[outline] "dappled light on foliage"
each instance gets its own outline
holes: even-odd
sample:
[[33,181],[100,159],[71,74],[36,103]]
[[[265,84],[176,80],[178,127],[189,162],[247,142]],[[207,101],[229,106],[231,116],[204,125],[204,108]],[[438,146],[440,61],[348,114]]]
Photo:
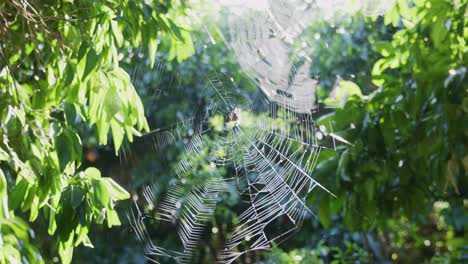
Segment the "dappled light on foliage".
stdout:
[[467,108],[468,0],[212,0],[208,1],[158,0],[84,0],[74,1],[6,0],[0,2],[0,263],[218,263],[465,263],[468,259],[468,203]]

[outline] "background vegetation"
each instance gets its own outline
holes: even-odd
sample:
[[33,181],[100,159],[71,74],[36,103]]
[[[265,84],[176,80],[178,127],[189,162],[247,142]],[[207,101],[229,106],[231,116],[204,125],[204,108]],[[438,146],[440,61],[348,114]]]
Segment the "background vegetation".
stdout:
[[[154,150],[150,129],[168,127],[185,118],[195,118],[207,105],[206,80],[215,72],[220,74],[221,81],[234,85],[239,92],[254,99],[262,97],[260,91],[240,70],[236,60],[215,32],[195,23],[187,24],[185,16],[193,7],[178,1],[10,1],[0,3],[0,207],[0,262],[71,262],[82,263],[145,263],[142,246],[137,242],[124,216],[133,199],[137,201],[143,185],[157,180],[159,190],[164,191],[171,179],[172,169],[182,150],[177,147],[164,154]],[[416,0],[409,3],[402,1],[384,17],[366,18],[358,14],[331,23],[324,21],[311,25],[305,34],[310,38],[311,74],[319,80],[319,104],[322,110],[315,114],[319,124],[332,124],[335,133],[350,141],[353,145],[340,145],[337,150],[322,152],[316,172],[320,182],[338,196],[313,195],[307,200],[319,217],[309,219],[297,235],[270,252],[257,252],[244,256],[238,262],[291,263],[340,263],[369,262],[462,263],[468,259],[468,198],[467,113],[468,109],[467,54],[467,0]],[[149,230],[167,244],[175,244],[177,233],[154,226]],[[229,196],[217,212],[218,220],[234,209],[239,198]],[[212,246],[204,243],[194,261],[204,264]],[[205,160],[201,160],[194,174],[203,173]],[[218,174],[230,173],[219,169]]]

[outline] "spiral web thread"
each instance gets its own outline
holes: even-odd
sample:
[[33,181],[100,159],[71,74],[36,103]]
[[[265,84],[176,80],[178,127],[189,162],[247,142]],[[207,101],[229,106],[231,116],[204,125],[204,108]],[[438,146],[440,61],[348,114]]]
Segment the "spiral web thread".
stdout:
[[269,100],[285,106],[296,112],[307,113],[315,108],[315,89],[318,82],[309,76],[309,70],[312,62],[306,51],[311,50],[309,41],[302,36],[306,27],[316,20],[329,20],[331,24],[335,18],[360,10],[366,15],[382,15],[393,7],[395,1],[355,0],[264,0],[261,8],[254,8],[255,4],[243,3],[242,12],[239,12],[240,5],[228,4],[227,18],[226,33],[218,29],[220,35],[224,36],[225,42],[233,51],[242,69],[258,84]]
[[[327,148],[319,143],[327,141],[326,132],[317,128],[310,114],[297,113],[278,104],[272,104],[267,112],[254,117],[250,115],[250,106],[245,103],[249,100],[241,100],[240,104],[231,100],[230,94],[221,83],[211,80],[206,89],[213,89],[212,100],[206,116],[196,130],[190,122],[182,123],[174,132],[161,131],[154,136],[156,144],[169,146],[180,141],[184,146],[184,153],[175,168],[176,182],[165,195],[158,195],[150,185],[145,188],[143,197],[147,205],[157,211],[155,219],[176,225],[183,250],[178,252],[165,249],[154,244],[146,230],[145,221],[148,217],[137,206],[129,217],[139,239],[144,242],[147,257],[157,262],[159,257],[170,257],[180,263],[189,263],[198,244],[209,231],[208,228],[221,194],[230,190],[236,190],[245,200],[246,207],[240,210],[237,224],[227,231],[222,245],[217,251],[216,262],[221,263],[230,263],[241,255],[254,250],[265,250],[271,248],[273,243],[279,243],[297,231],[304,219],[313,215],[305,202],[309,193],[318,188],[332,194],[328,190],[313,178],[312,174],[320,151]],[[189,184],[187,183],[194,161],[208,149],[208,162],[214,166],[231,166],[235,172],[231,178],[222,178],[212,175],[195,179]],[[208,124],[211,118],[216,115],[228,117],[223,133],[213,141],[204,141],[204,134],[209,132]],[[269,225],[279,219],[286,219],[292,227],[271,238],[267,231]],[[216,154],[219,149],[225,150],[223,155]],[[329,137],[329,145],[335,138]]]
[[[313,171],[320,153],[328,145],[336,146],[335,140],[349,143],[322,126],[317,128],[311,114],[317,107],[315,93],[317,81],[309,77],[309,69],[312,62],[307,56],[290,55],[298,41],[305,50],[308,45],[300,37],[306,26],[315,19],[343,12],[344,0],[326,1],[287,1],[271,0],[266,10],[250,10],[229,17],[225,41],[237,57],[242,69],[259,85],[270,103],[268,111],[253,118],[251,103],[246,99],[238,100],[238,96],[223,85],[217,76],[210,78],[206,87],[211,93],[208,110],[200,123],[195,125],[191,122],[183,122],[173,131],[159,131],[153,135],[153,142],[162,150],[180,143],[184,144],[184,152],[174,170],[175,180],[167,193],[159,195],[151,185],[144,189],[143,195],[146,205],[158,213],[150,214],[136,206],[128,217],[138,237],[144,244],[147,258],[155,262],[162,258],[171,258],[180,263],[189,263],[200,242],[210,233],[217,233],[209,230],[222,194],[235,189],[244,200],[235,223],[222,233],[222,241],[213,260],[219,263],[231,263],[243,254],[256,250],[267,250],[286,239],[298,231],[303,221],[314,215],[305,201],[311,192],[318,189],[334,195],[313,178]],[[150,217],[175,226],[181,243],[181,250],[170,250],[156,244],[146,229],[146,222]],[[189,180],[194,164],[205,154],[212,167],[231,167],[236,172],[229,178],[210,175]],[[210,127],[210,119],[217,115],[227,118],[223,130],[214,141],[208,141],[204,138]],[[388,6],[362,1],[362,7],[372,15],[388,10]],[[271,226],[278,220],[286,221],[290,224],[278,234],[269,233]],[[336,8],[323,13],[330,5]]]

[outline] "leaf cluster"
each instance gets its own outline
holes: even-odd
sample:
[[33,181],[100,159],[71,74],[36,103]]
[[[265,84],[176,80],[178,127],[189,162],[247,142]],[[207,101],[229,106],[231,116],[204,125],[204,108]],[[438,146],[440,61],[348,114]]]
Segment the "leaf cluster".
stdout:
[[96,129],[99,144],[107,145],[110,134],[117,154],[125,138],[131,141],[143,131],[149,131],[142,103],[131,82],[131,78],[120,65],[128,49],[140,47],[143,53],[148,54],[149,62],[154,65],[158,43],[163,36],[172,36],[174,49],[184,45],[189,55],[191,44],[190,35],[170,17],[175,14],[184,12],[185,5],[175,1],[158,0],[150,1],[43,1],[31,0],[25,1],[9,0],[0,3],[0,194],[1,201],[0,228],[4,244],[0,249],[0,263],[20,262],[23,257],[32,263],[43,262],[41,246],[34,243],[31,235],[27,232],[28,224],[22,219],[27,218],[30,223],[46,220],[49,226],[48,233],[54,236],[57,244],[46,259],[55,257],[57,249],[63,263],[71,262],[73,248],[80,244],[91,245],[87,233],[92,224],[102,224],[106,218],[109,227],[120,224],[119,218],[115,210],[115,202],[129,198],[129,194],[110,178],[101,177],[99,170],[92,168],[82,170],[83,146],[78,128],[84,124]]

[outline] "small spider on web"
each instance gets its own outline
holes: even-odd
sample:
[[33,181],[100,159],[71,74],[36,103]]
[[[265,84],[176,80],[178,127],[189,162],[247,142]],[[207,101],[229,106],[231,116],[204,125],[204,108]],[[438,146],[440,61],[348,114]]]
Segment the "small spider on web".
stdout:
[[[228,89],[218,81],[210,80],[206,88],[211,90],[211,101],[202,121],[195,126],[190,122],[181,122],[174,131],[158,131],[154,136],[159,147],[168,147],[181,141],[185,149],[174,170],[175,180],[167,193],[160,195],[149,185],[144,190],[144,200],[153,213],[149,214],[136,207],[129,216],[134,229],[140,240],[144,241],[147,258],[157,261],[161,257],[170,257],[181,263],[188,263],[200,243],[208,233],[216,233],[222,241],[216,251],[216,255],[213,260],[219,263],[230,263],[243,254],[256,250],[266,250],[297,232],[303,220],[314,215],[306,203],[307,195],[317,188],[334,195],[313,178],[313,171],[320,153],[324,149],[333,149],[335,138],[317,128],[310,113],[297,113],[274,102],[265,113],[253,114],[247,99],[237,100]],[[179,251],[165,249],[155,244],[146,230],[145,220],[152,218],[175,225],[182,247]],[[212,232],[209,231],[216,209],[223,194],[235,190],[244,201],[236,210],[238,213],[236,222],[227,228],[212,227]],[[193,177],[194,166],[202,155],[213,168],[221,167],[230,168],[224,176],[211,174]],[[211,123],[218,118],[224,119],[214,134]],[[284,230],[270,231],[276,222],[283,222]],[[206,140],[211,136],[215,136],[214,140]]]
[[[269,4],[266,10],[251,10],[230,20],[226,32],[221,32],[221,36],[236,56],[242,69],[263,92],[269,105],[266,112],[254,112],[256,102],[242,96],[222,82],[218,73],[208,78],[204,91],[209,100],[207,109],[196,122],[192,119],[179,122],[173,130],[159,129],[150,134],[159,152],[178,144],[183,146],[183,150],[173,170],[174,179],[167,192],[160,193],[152,184],[145,187],[143,193],[144,207],[135,206],[128,217],[137,236],[144,244],[147,258],[155,262],[169,257],[179,263],[190,263],[200,245],[210,239],[216,241],[211,247],[212,262],[231,263],[244,254],[258,250],[268,250],[285,240],[298,231],[305,220],[315,216],[306,200],[311,192],[320,190],[334,196],[334,194],[314,178],[314,170],[322,150],[335,150],[337,141],[348,144],[346,140],[333,133],[333,127],[317,126],[312,113],[318,109],[316,94],[317,81],[310,77],[309,71],[312,61],[306,56],[291,55],[295,43],[299,40],[304,51],[308,44],[299,37],[312,17],[309,13],[319,14],[319,1],[291,1],[297,5],[292,8],[290,2],[280,1],[265,1]],[[145,226],[156,222],[173,227],[178,234],[180,248],[167,248],[162,240],[157,242]],[[217,208],[225,205],[223,200],[226,194],[237,195],[242,201],[235,206],[234,215],[220,220],[223,224],[216,224],[218,219]],[[200,171],[200,163],[207,165]]]

